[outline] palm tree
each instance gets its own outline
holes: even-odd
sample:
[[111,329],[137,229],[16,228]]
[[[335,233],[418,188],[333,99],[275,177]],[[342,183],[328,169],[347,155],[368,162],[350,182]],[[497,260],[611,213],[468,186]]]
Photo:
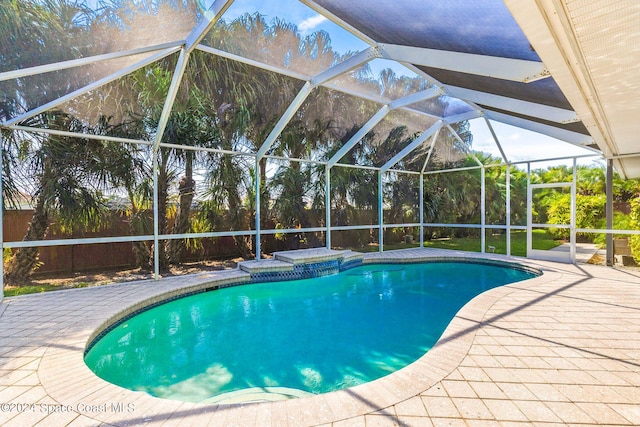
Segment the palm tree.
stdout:
[[527,172],[521,169],[512,167],[510,170],[511,200],[510,209],[511,207],[511,225],[526,225],[527,215],[527,202],[526,198],[527,192]]
[[[196,3],[184,0],[161,0],[145,2],[131,2],[127,0],[109,0],[101,3],[100,15],[96,18],[94,32],[98,35],[106,33],[113,34],[113,29],[118,27],[118,32],[126,35],[123,40],[102,37],[101,43],[105,49],[114,49],[108,43],[122,42],[124,46],[136,42],[143,32],[151,30],[154,20],[166,30],[155,36],[155,42],[168,41],[193,28],[197,20],[198,10]],[[172,77],[176,59],[175,55],[142,69],[122,79],[100,101],[101,109],[117,113],[108,119],[113,128],[121,128],[120,124],[136,123],[135,137],[148,140],[153,139]],[[172,183],[179,174],[179,169],[184,166],[184,174],[178,185],[178,208],[172,232],[182,234],[188,231],[191,205],[195,192],[193,173],[195,154],[191,151],[177,150],[162,147],[158,151],[158,200],[159,234],[168,233],[168,206]],[[174,144],[191,145],[201,143],[199,132],[203,127],[197,124],[201,113],[197,112],[200,99],[192,99],[191,80],[187,71],[161,141]],[[140,228],[145,224],[142,206],[146,205],[136,189],[144,192],[148,188],[143,177],[142,181],[130,181],[127,190],[131,206],[131,212],[137,220],[130,222]],[[170,262],[179,262],[184,252],[184,240],[169,240],[159,247],[159,262],[163,268]],[[138,242],[134,246],[139,264],[148,265],[141,260],[146,254],[147,245]],[[150,163],[149,153],[145,153],[145,160]],[[170,22],[165,21],[168,14],[173,18]]]
[[[124,213],[128,218],[130,233],[134,235],[149,235],[153,233],[151,218],[149,213],[153,208],[152,202],[153,196],[152,173],[150,161],[151,153],[149,147],[144,146],[113,143],[112,147],[111,164],[105,165],[109,174],[109,179],[113,188],[122,188],[126,194],[129,204]],[[104,135],[133,139],[146,139],[148,136],[141,120],[124,120],[111,124],[108,118],[102,117],[100,121],[100,132]],[[134,241],[132,245],[135,266],[145,270],[151,268],[151,250],[145,241]],[[129,89],[132,85],[128,82],[122,85]]]
[[[318,180],[311,180],[313,168],[307,163],[293,161],[281,166],[276,172],[270,183],[271,191],[277,195],[273,207],[274,214],[278,217],[278,222],[286,228],[308,228],[312,226],[312,220],[308,202],[314,199],[312,192]],[[292,158],[308,158],[320,145],[326,145],[330,120],[317,117],[313,119],[308,116],[306,109],[300,109],[294,119],[281,135],[275,150],[277,154]],[[319,242],[315,234],[311,233],[308,237],[312,247],[319,246]],[[299,240],[299,236],[288,236],[290,240]],[[297,245],[290,242],[290,249]]]
[[605,171],[604,167],[596,167],[580,165],[577,168],[577,186],[576,190],[578,194],[588,195],[603,194],[605,193],[606,182],[605,177]]
[[[258,151],[277,121],[302,86],[302,82],[242,64],[216,57],[210,58],[208,84],[212,89],[205,92],[210,95],[210,107],[214,121],[220,132],[212,148],[231,150]],[[280,21],[268,25],[260,15],[244,15],[229,23],[219,22],[212,33],[205,38],[204,42],[216,47],[245,55],[269,63],[276,61],[288,62],[297,68],[305,56],[303,45],[308,52],[316,52],[308,42],[304,45],[294,28]],[[248,171],[254,169],[244,157],[212,154],[208,156],[207,194],[212,196],[204,206],[211,209],[211,217],[225,211],[229,212],[229,222],[232,229],[245,229],[251,226],[252,213],[245,210],[245,206],[253,206],[243,202],[253,191],[252,175]],[[261,207],[261,214],[262,227],[266,224],[269,205],[266,170],[266,162],[263,158],[259,165],[259,173],[261,184]],[[235,242],[242,256],[251,256],[251,239],[237,235]],[[259,56],[268,50],[269,57]]]
[[[31,135],[21,140],[32,144],[21,155],[23,176],[29,176],[34,184],[33,205],[34,212],[24,237],[26,241],[44,239],[54,218],[64,228],[96,228],[100,226],[106,209],[106,200],[103,196],[102,190],[108,181],[108,165],[111,160],[109,147],[101,142],[78,137],[65,137],[53,135],[35,136]],[[38,247],[18,249],[9,260],[5,269],[6,282],[21,284],[37,265]],[[75,119],[58,111],[39,115],[35,120],[38,126],[43,128],[68,130],[81,133],[92,133],[84,125]]]

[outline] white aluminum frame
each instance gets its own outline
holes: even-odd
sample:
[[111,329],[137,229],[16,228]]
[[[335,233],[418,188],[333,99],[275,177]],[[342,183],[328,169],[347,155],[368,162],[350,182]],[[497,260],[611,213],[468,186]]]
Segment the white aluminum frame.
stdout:
[[385,44],[378,45],[382,51],[383,58],[403,62],[430,67],[445,69],[453,71],[501,79],[527,83],[546,78],[551,75],[542,62],[507,58],[440,50],[399,45]]
[[[575,263],[576,249],[576,182],[577,176],[576,161],[574,158],[573,163],[573,178],[571,182],[565,182],[532,184],[528,179],[527,192],[527,250],[526,257],[536,259],[543,259],[564,262]],[[532,219],[533,199],[533,189],[570,188],[570,224],[549,224],[533,223]],[[544,250],[533,249],[533,228],[557,228],[570,230],[570,250],[568,254]]]
[[0,81],[15,79],[67,69],[85,65],[89,65],[97,62],[126,57],[173,48],[180,48],[185,42],[182,40],[166,43],[134,49],[109,53],[55,63],[32,67],[0,73]]
[[580,120],[577,114],[573,111],[506,97],[459,87],[447,86],[448,94],[456,98],[464,99],[472,102],[496,108],[504,109],[520,114],[562,124],[578,122]]

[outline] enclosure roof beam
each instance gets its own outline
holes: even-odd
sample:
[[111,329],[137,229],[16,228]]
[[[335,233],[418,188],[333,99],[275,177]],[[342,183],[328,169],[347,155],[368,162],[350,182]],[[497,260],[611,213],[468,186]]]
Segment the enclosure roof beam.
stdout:
[[180,53],[168,91],[167,96],[159,120],[153,146],[154,152],[157,150],[164,134],[174,102],[188,62],[189,54],[186,49],[182,49]]
[[385,105],[373,116],[335,153],[327,163],[328,168],[332,167],[345,155],[370,131],[392,110],[388,105]]
[[446,124],[446,126],[450,133],[458,140],[462,147],[465,147],[465,151],[467,151],[467,154],[470,155],[479,166],[484,166],[483,164],[477,157],[467,146],[460,136],[459,136],[458,132],[454,130],[450,124]]
[[494,129],[489,120],[485,117],[484,120],[498,149],[504,162],[507,164],[509,163],[509,160],[505,153]]
[[451,124],[460,122],[474,119],[476,118],[483,117],[483,112],[478,110],[474,110],[456,115],[447,117],[442,120],[447,124]]
[[479,104],[510,111],[520,114],[545,120],[564,124],[577,122],[581,120],[574,111],[535,103],[492,94],[453,86],[446,86],[447,94],[457,98]]
[[[428,74],[423,70],[415,65],[410,63],[403,63],[404,66],[413,72],[422,77],[435,87],[439,88],[442,92],[441,95],[447,95],[447,86],[439,81]],[[482,108],[475,104],[467,100],[461,99],[459,101],[466,103],[470,107],[477,112],[478,116],[482,115],[481,114]],[[438,118],[443,118],[433,115],[431,116]],[[427,114],[429,113],[421,112],[423,114]]]
[[397,99],[393,101],[389,104],[392,110],[404,107],[419,102],[437,97],[443,94],[443,90],[438,87],[431,87],[431,88]]
[[281,117],[264,142],[261,146],[256,155],[256,162],[260,161],[267,153],[268,151],[275,142],[281,133],[314,88],[310,82],[306,82],[287,109]]
[[197,47],[198,50],[237,62],[241,63],[265,70],[300,80],[308,81],[311,80],[311,76],[296,72],[285,68],[272,65],[245,57],[208,46],[200,44]]
[[198,44],[218,21],[220,18],[233,2],[233,0],[216,0],[204,14],[204,18],[200,24],[195,28],[191,32],[186,38],[185,43],[185,49],[187,53],[191,53],[198,45]]
[[550,73],[542,62],[465,53],[390,44],[378,44],[383,58],[418,65],[483,76],[500,79],[527,83],[549,77]]
[[39,128],[15,125],[7,126],[5,127],[8,129],[25,132],[34,133],[41,133],[51,135],[55,135],[76,138],[106,141],[140,145],[153,145],[153,142],[144,140],[127,138],[117,137],[105,135],[81,133],[44,128]]
[[59,98],[11,119],[2,124],[6,125],[12,125],[37,115],[43,112],[60,105],[76,97],[96,89],[117,79],[133,72],[141,68],[180,50],[179,46],[163,50],[123,69],[109,75],[97,81],[76,90],[66,95]]
[[[378,96],[374,96],[353,90],[346,87],[331,83],[332,82],[328,82],[322,85],[322,86],[327,88],[333,90],[355,97],[380,104],[389,104],[394,101],[385,100]],[[414,109],[409,106],[403,107],[406,110],[425,117],[430,117],[436,119],[441,119],[442,117],[429,113],[415,109]]]
[[97,62],[115,59],[168,49],[169,48],[178,48],[184,44],[184,41],[180,40],[167,43],[122,51],[114,52],[76,59],[31,67],[10,71],[0,73],[0,81],[4,81],[14,79],[32,76],[32,75],[41,74],[92,64]]
[[[586,149],[592,149],[587,146],[595,143],[592,136],[583,134],[540,123],[493,111],[486,110],[482,113],[488,119],[507,124],[550,136]],[[601,153],[597,150],[592,150],[597,153]]]
[[436,143],[437,143],[439,134],[442,128],[439,128],[435,133],[432,139],[432,142],[424,162],[423,166],[421,170],[421,175],[423,175],[424,174],[429,162],[435,147]]
[[355,55],[331,67],[312,78],[311,82],[314,87],[318,86],[336,77],[362,65],[380,56],[378,49],[372,47],[362,51]]
[[388,170],[414,150],[422,144],[431,136],[436,132],[442,127],[444,123],[440,120],[435,123],[407,146],[388,161],[381,167],[381,173],[385,172]]

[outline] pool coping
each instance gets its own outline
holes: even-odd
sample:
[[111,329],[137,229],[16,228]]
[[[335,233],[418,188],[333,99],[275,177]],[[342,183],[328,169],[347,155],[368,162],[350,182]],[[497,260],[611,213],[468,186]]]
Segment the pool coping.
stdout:
[[[488,290],[472,299],[456,315],[432,349],[410,365],[379,379],[350,388],[314,396],[275,402],[215,405],[174,401],[153,397],[145,393],[127,390],[100,379],[83,363],[84,350],[105,323],[120,315],[126,315],[154,301],[164,301],[168,298],[179,297],[186,292],[197,292],[226,285],[238,279],[237,270],[216,275],[212,274],[193,278],[185,285],[160,289],[151,297],[141,298],[118,310],[106,310],[87,324],[80,332],[70,328],[69,332],[74,344],[47,348],[40,363],[38,375],[42,385],[53,400],[76,406],[82,403],[83,409],[92,408],[91,417],[105,423],[132,422],[129,414],[111,412],[104,402],[111,401],[135,402],[135,408],[144,408],[147,420],[154,420],[154,416],[167,417],[186,411],[190,414],[206,414],[220,421],[221,417],[228,416],[236,420],[255,419],[257,413],[264,411],[274,414],[299,414],[301,425],[325,424],[371,413],[409,399],[439,382],[457,367],[468,352],[476,332],[482,326],[485,313],[495,302],[514,291],[537,285],[540,280],[549,281],[556,273],[546,270],[542,276]],[[399,251],[365,255],[365,262],[409,262],[447,260],[488,261],[492,263],[515,264],[531,267],[526,259],[492,255],[418,249],[413,252]],[[77,386],[78,382],[84,384],[81,391]]]

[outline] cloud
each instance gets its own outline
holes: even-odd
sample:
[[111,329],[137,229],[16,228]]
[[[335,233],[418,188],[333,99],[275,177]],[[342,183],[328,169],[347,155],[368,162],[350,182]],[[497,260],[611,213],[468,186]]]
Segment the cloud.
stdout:
[[511,134],[504,136],[499,139],[503,140],[514,141],[518,141],[522,139],[522,134],[518,133],[511,133]]
[[301,22],[298,26],[299,30],[303,32],[307,31],[311,31],[324,22],[327,21],[327,18],[319,14],[308,18]]

